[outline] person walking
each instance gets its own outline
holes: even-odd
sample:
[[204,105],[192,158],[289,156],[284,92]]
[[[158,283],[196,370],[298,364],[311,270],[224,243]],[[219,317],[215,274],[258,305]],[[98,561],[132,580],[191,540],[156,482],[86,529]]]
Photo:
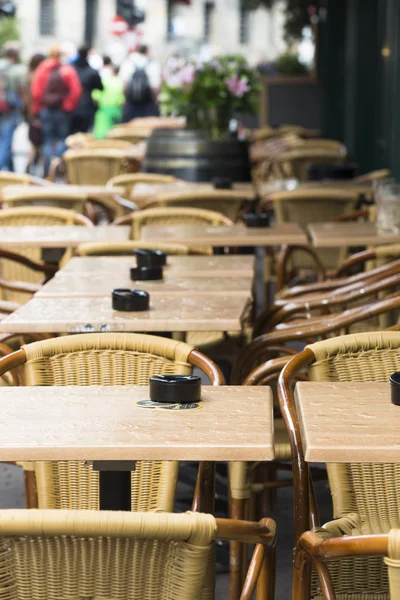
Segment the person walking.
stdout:
[[79,103],[72,116],[72,122],[71,133],[76,133],[81,132],[85,133],[93,128],[94,118],[96,110],[96,105],[92,98],[92,92],[95,90],[103,90],[103,86],[101,78],[98,71],[91,67],[88,61],[89,48],[85,47],[81,47],[78,51],[78,58],[72,65],[75,69],[78,75],[83,91]]
[[123,83],[118,76],[118,68],[114,67],[111,75],[107,73],[102,80],[103,86],[103,91],[97,89],[92,92],[92,98],[97,103],[98,107],[95,117],[94,130],[94,134],[97,139],[102,139],[106,138],[109,130],[116,124],[121,122],[122,116],[122,107],[125,100]]
[[71,66],[62,63],[62,53],[60,47],[56,46],[50,50],[49,57],[38,66],[33,77],[31,89],[32,99],[32,113],[39,116],[42,128],[43,138],[44,166],[44,175],[47,176],[52,158],[61,156],[66,149],[65,140],[70,133],[72,112],[76,109],[82,94],[82,87],[75,69]]
[[126,99],[123,111],[123,122],[127,122],[135,118],[153,116],[159,115],[158,107],[156,103],[157,94],[160,87],[161,81],[160,69],[158,63],[149,57],[149,50],[147,46],[143,45],[134,52],[130,54],[121,66],[119,75],[125,86],[125,95]]
[[[27,173],[36,174],[33,172],[36,168],[41,157],[41,152],[43,140],[41,125],[38,115],[35,115],[32,111],[33,104],[31,95],[29,90],[29,99],[27,103],[27,115],[29,127],[28,134],[28,138],[31,144],[31,149],[27,167]],[[31,57],[29,62],[28,81],[30,90],[34,75],[38,67],[46,58],[45,54],[37,53]]]
[[11,46],[5,49],[4,58],[0,59],[0,170],[8,169],[13,172],[12,145],[15,130],[22,120],[22,113],[26,102],[28,85],[27,69],[24,65],[20,64],[19,57],[19,52],[15,47]]

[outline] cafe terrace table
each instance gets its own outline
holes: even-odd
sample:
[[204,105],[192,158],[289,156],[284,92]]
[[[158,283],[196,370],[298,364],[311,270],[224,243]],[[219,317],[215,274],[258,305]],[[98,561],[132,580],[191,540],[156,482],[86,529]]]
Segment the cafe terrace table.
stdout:
[[169,226],[143,226],[141,239],[148,241],[156,241],[160,243],[169,243],[173,242],[182,244],[189,243],[191,247],[210,245],[215,247],[228,246],[242,247],[253,246],[264,247],[285,244],[292,244],[307,245],[307,236],[297,223],[283,223],[267,228],[248,228],[241,224],[230,226],[175,225]]
[[75,277],[55,276],[48,282],[35,294],[35,298],[64,297],[109,297],[113,289],[126,289],[139,288],[148,292],[152,295],[169,295],[186,296],[191,294],[198,296],[218,295],[223,297],[230,295],[237,295],[247,298],[251,297],[252,278],[234,278],[230,277],[220,278],[199,277],[191,278],[177,276],[168,272],[164,275],[164,279],[159,281],[132,281],[129,276],[129,268],[124,273],[90,274],[90,278],[84,274]]
[[369,222],[345,222],[343,223],[317,223],[308,225],[308,228],[313,246],[317,248],[363,246],[376,246],[380,245],[400,242],[400,234],[382,234],[378,233],[375,223]]
[[31,196],[37,198],[39,193],[42,199],[60,197],[60,198],[73,196],[82,197],[88,201],[91,199],[111,199],[117,194],[122,192],[124,188],[109,188],[105,186],[87,185],[52,184],[47,186],[21,185],[11,185],[3,187],[0,191],[0,200],[6,203],[9,202],[12,206],[14,198],[18,198],[22,196],[29,199]]
[[23,246],[27,247],[54,248],[74,248],[85,242],[112,242],[129,240],[130,232],[130,226],[121,226],[117,227],[109,226],[88,227],[71,225],[73,226],[12,226],[0,227],[0,248],[13,249]]
[[298,382],[295,389],[295,400],[305,455],[305,460],[309,462],[340,463],[352,462],[357,463],[400,463],[400,407],[392,404],[390,398],[390,383],[376,382],[348,383],[340,382]]
[[274,458],[273,439],[273,405],[270,387],[230,386],[202,386],[202,401],[192,409],[179,409],[180,405],[150,405],[148,386],[57,386],[2,388],[2,412],[0,420],[0,461],[83,460],[94,461],[93,467],[100,471],[100,504],[102,509],[130,509],[130,472],[134,466],[129,462],[139,460],[230,461],[269,461]]
[[[183,181],[179,181],[169,184],[145,183],[136,183],[129,198],[140,208],[145,208],[148,204],[152,204],[156,200],[159,195],[189,192],[198,193],[202,192],[207,193],[214,191],[218,191],[212,184],[202,183],[194,183]],[[245,200],[253,200],[256,194],[254,187],[251,183],[234,183],[230,191],[234,197]]]
[[[264,262],[266,254],[266,247],[284,244],[307,245],[308,241],[306,235],[297,223],[284,223],[265,228],[248,228],[241,224],[229,226],[189,226],[185,225],[163,226],[143,226],[142,231],[142,239],[147,241],[152,240],[162,243],[168,243],[172,242],[185,244],[190,243],[191,247],[210,245],[216,247],[231,246],[235,247],[239,246],[244,247],[255,246],[256,264],[255,268],[257,281],[264,282]],[[265,309],[265,285],[259,285],[256,291],[256,298],[257,314]]]
[[122,332],[161,332],[216,331],[235,331],[240,332],[250,307],[250,291],[248,297],[236,294],[224,297],[214,294],[203,296],[191,295],[179,296],[167,293],[150,295],[150,310],[139,312],[120,312],[112,309],[111,293],[106,297],[85,298],[79,297],[33,298],[6,318],[0,321],[0,332],[25,333],[81,333],[117,331]]
[[[254,278],[254,256],[248,255],[183,256],[174,256],[170,255],[167,260],[167,264],[164,268],[164,274],[179,277],[188,277],[192,278],[199,277],[218,278],[235,277]],[[128,274],[130,268],[136,265],[135,257],[131,256],[92,256],[88,257],[74,257],[57,273],[57,277],[73,277],[102,275],[113,274]]]

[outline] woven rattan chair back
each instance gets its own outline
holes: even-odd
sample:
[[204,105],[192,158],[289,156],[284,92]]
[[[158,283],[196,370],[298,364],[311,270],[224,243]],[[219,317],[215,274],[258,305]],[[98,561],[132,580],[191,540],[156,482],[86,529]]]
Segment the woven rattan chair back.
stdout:
[[44,179],[26,174],[24,175],[6,171],[0,171],[0,188],[11,185],[28,185],[47,186],[52,184]]
[[[294,222],[305,228],[310,223],[334,221],[355,209],[359,193],[355,188],[334,189],[317,189],[309,189],[274,192],[270,197],[273,202],[277,223]],[[337,267],[345,258],[346,249],[318,249],[317,254],[325,268],[329,269]],[[294,259],[291,268],[309,268],[312,263],[305,254],[301,254]]]
[[[194,358],[194,346],[161,337],[138,334],[79,334],[77,335],[41,341],[23,346],[26,357],[24,368],[26,385],[106,385],[148,385],[150,376],[157,374],[191,374]],[[98,474],[78,460],[35,463],[39,508],[99,509],[98,488]],[[178,470],[177,462],[146,461],[137,463],[137,469],[132,474],[132,510],[158,510],[172,511]],[[213,363],[204,357],[204,363],[214,367]]]
[[[31,206],[0,210],[0,227],[9,226],[17,227],[30,226],[52,226],[73,225],[92,226],[92,223],[85,217],[69,210],[59,208]],[[0,260],[0,277],[6,280],[20,281],[32,283],[39,283],[43,277],[43,274],[36,272],[21,264],[2,258]],[[22,247],[18,249],[18,253],[31,259],[36,262],[42,263],[41,248],[31,248]],[[2,299],[23,303],[27,301],[28,296],[14,291],[2,290]]]
[[238,196],[238,194],[229,190],[214,190],[209,192],[196,192],[184,191],[177,193],[169,193],[157,195],[154,199],[150,200],[151,207],[187,207],[210,210],[220,213],[228,218],[233,222],[237,221],[241,210],[245,203],[245,199]]
[[3,204],[4,208],[13,208],[25,206],[29,207],[34,206],[41,206],[59,208],[71,210],[77,213],[83,214],[85,205],[87,198],[86,194],[75,193],[59,195],[58,196],[56,191],[53,196],[49,196],[47,191],[45,196],[41,193],[41,189],[39,186],[36,191],[31,188],[25,192],[20,193],[8,198]]
[[342,164],[346,156],[341,152],[336,149],[315,147],[313,148],[302,147],[275,155],[271,164],[271,169],[272,177],[277,179],[294,178],[304,182],[308,180],[308,170],[311,165],[324,164]]
[[[71,184],[84,185],[105,185],[109,179],[129,170],[127,166],[128,154],[123,150],[119,150],[115,149],[83,150],[69,150],[63,154],[63,159],[66,165],[68,182]],[[136,171],[140,164],[136,164]]]
[[109,131],[108,135],[108,139],[113,139],[126,141],[132,144],[137,144],[143,142],[147,140],[151,134],[151,129],[136,127],[131,125],[125,126],[120,125],[115,127]]
[[122,225],[131,224],[131,238],[134,240],[140,239],[142,227],[146,225],[162,226],[175,225],[233,225],[232,221],[219,213],[214,211],[191,208],[185,208],[169,207],[167,208],[154,208],[146,209],[132,213],[115,221],[114,225]]
[[140,241],[130,241],[126,242],[106,243],[85,243],[80,245],[76,250],[76,255],[81,256],[132,256],[134,249],[144,249],[159,250],[166,253],[168,255],[185,255],[189,254],[189,249],[187,246],[180,244],[161,244],[152,242]]
[[1,535],[0,540],[0,568],[2,573],[1,596],[4,600],[30,600],[34,598],[53,599],[70,598],[130,600],[201,600],[210,552],[218,528],[214,516],[198,513],[174,514],[154,513],[136,514],[120,512],[2,510],[0,514]]
[[[360,520],[360,527],[354,534],[388,533],[391,528],[400,528],[400,512],[397,498],[400,496],[400,464],[350,463],[348,464],[329,464],[327,467],[332,496],[334,518],[342,518],[352,513],[352,520]],[[388,381],[390,374],[400,370],[400,332],[381,332],[350,335],[325,340],[307,346],[315,358],[308,368],[309,379],[313,381],[341,381],[345,382]],[[348,558],[332,562],[329,567],[337,597],[353,599],[360,597],[376,600],[388,597],[387,571],[381,558]],[[318,600],[322,597],[316,586],[315,579],[311,598]],[[325,527],[334,533],[335,521]]]

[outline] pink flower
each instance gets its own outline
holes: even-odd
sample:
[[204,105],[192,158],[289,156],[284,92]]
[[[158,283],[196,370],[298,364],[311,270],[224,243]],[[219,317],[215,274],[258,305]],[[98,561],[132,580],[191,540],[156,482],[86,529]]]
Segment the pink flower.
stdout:
[[222,68],[220,63],[217,59],[213,58],[215,59],[211,60],[210,64],[217,72],[221,72],[222,70]]
[[195,66],[190,64],[186,66],[181,70],[181,77],[183,85],[190,85],[193,81],[195,76],[196,70]]
[[228,86],[230,93],[235,96],[240,98],[244,96],[243,95],[251,90],[251,88],[248,84],[248,78],[246,77],[238,78],[237,74],[235,74],[229,79],[225,80]]

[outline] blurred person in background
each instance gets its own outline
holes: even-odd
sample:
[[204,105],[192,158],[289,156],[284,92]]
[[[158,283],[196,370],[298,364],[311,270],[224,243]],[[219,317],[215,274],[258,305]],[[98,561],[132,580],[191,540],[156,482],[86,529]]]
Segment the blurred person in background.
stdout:
[[81,132],[85,133],[93,128],[96,106],[92,98],[92,92],[95,90],[103,90],[103,85],[98,71],[91,67],[88,61],[88,57],[89,49],[84,46],[78,49],[78,58],[72,65],[76,71],[80,81],[83,91],[78,105],[73,114],[72,119],[71,133],[76,133]]
[[28,138],[32,146],[27,167],[27,172],[30,173],[33,167],[37,166],[41,153],[41,148],[43,143],[43,139],[40,120],[39,117],[32,112],[32,108],[33,104],[30,92],[30,88],[33,80],[34,74],[39,65],[45,60],[46,56],[41,53],[36,53],[31,58],[29,62],[28,69],[29,99],[27,106],[28,108],[27,115],[29,127],[28,134]]
[[134,52],[129,55],[122,64],[120,70],[120,77],[124,84],[125,90],[125,103],[123,113],[123,122],[127,122],[135,118],[153,116],[159,116],[159,111],[156,102],[157,95],[161,82],[160,65],[149,57],[149,50],[147,46],[143,45]]
[[107,74],[102,80],[103,86],[103,90],[96,90],[92,92],[92,98],[97,103],[98,107],[95,117],[94,134],[97,139],[102,139],[106,138],[109,130],[115,125],[121,122],[122,116],[122,109],[125,100],[123,83],[118,76],[118,67],[113,67],[111,75]]
[[44,166],[44,175],[47,176],[52,157],[61,157],[66,148],[65,139],[70,134],[72,114],[78,105],[82,92],[82,87],[76,71],[72,66],[63,64],[62,60],[63,56],[60,47],[55,46],[50,50],[49,57],[39,65],[34,74],[31,87],[32,101],[32,115],[38,115],[41,123],[43,138]]
[[4,56],[0,61],[0,170],[7,169],[13,171],[12,150],[12,144],[15,130],[22,120],[22,114],[27,102],[28,81],[27,68],[20,63],[19,51],[16,46],[10,45],[5,47]]
[[100,71],[100,75],[103,81],[106,77],[114,76],[114,72],[115,68],[110,57],[108,56],[103,56],[103,66],[101,70]]

